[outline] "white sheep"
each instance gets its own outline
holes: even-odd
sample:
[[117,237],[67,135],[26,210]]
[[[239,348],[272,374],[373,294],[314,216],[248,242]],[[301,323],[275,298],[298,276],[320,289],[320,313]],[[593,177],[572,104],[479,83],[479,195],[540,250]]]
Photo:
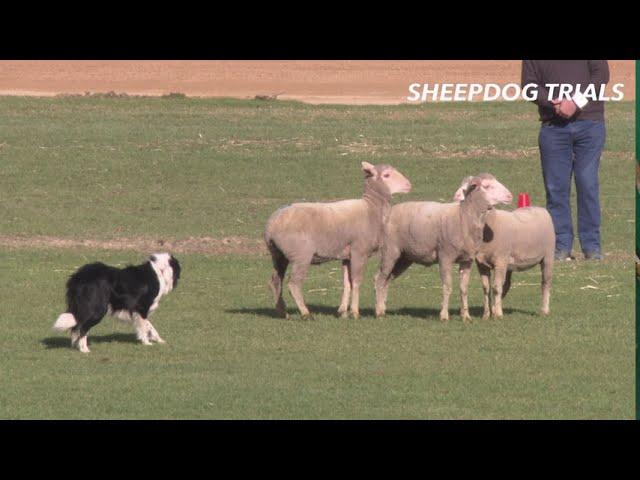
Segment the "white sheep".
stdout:
[[310,264],[318,264],[333,260],[342,260],[344,288],[341,302],[338,312],[343,317],[347,316],[348,303],[351,296],[351,313],[354,318],[359,318],[359,290],[367,259],[380,248],[383,236],[383,227],[389,215],[391,196],[396,193],[408,193],[412,187],[410,181],[390,165],[374,165],[362,161],[362,169],[365,174],[365,186],[362,198],[328,203],[296,203],[282,208],[273,213],[267,223],[264,238],[272,257],[274,269],[270,285],[275,297],[277,314],[286,318],[286,306],[282,296],[282,284],[287,267],[291,262],[291,272],[288,287],[303,318],[310,318],[309,311],[304,302],[302,291],[302,285]]
[[443,290],[442,307],[440,313],[440,319],[446,322],[449,318],[448,308],[451,291],[451,279],[452,265],[457,262],[460,266],[461,308],[461,318],[466,322],[471,320],[468,309],[466,288],[471,267],[476,252],[482,243],[482,234],[487,213],[496,203],[509,203],[513,200],[510,191],[496,180],[478,177],[472,179],[467,186],[465,200],[458,203],[419,202],[407,202],[398,204],[393,207],[386,226],[380,268],[375,278],[376,302],[376,316],[381,316],[385,314],[388,289],[391,279],[399,277],[413,262],[428,266],[438,262]]
[[[483,241],[476,255],[476,262],[481,278],[484,292],[483,305],[483,318],[488,319],[492,312],[495,318],[503,317],[502,302],[510,287],[512,272],[525,270],[539,264],[542,276],[542,314],[549,314],[549,308],[555,245],[555,234],[551,216],[545,208],[531,206],[508,211],[494,209],[487,214],[483,235]],[[464,193],[473,177],[468,177],[463,180],[461,185],[454,195],[454,200],[463,201],[465,197]],[[493,301],[490,307],[491,274],[494,270],[493,289]],[[493,179],[494,177],[488,174],[480,174],[482,178]]]

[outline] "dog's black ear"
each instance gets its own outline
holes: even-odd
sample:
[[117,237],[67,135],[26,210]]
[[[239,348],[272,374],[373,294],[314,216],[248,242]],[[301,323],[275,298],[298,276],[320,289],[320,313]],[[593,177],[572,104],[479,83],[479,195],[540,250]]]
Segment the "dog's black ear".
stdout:
[[177,259],[172,255],[170,258],[169,263],[172,269],[173,273],[173,288],[175,288],[176,287],[181,274],[181,267]]
[[155,255],[151,255],[150,257],[150,261],[152,262],[156,262],[157,261],[157,257]]

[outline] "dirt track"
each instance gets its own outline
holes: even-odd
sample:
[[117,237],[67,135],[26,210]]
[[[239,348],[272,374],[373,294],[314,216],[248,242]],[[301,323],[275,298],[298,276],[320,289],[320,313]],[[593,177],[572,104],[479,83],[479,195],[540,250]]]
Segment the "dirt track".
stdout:
[[[177,91],[190,96],[252,98],[258,95],[278,95],[278,99],[291,99],[313,103],[369,104],[396,104],[406,102],[409,83],[520,83],[520,61],[489,61],[0,61],[0,95],[21,95],[52,96],[63,93],[80,94],[87,92],[121,92],[133,95],[162,95]],[[611,84],[624,83],[625,100],[635,100],[635,62],[630,60],[618,61],[610,60]]]
[[254,255],[258,254],[267,255],[267,251],[262,238],[253,239],[237,236],[221,238],[207,237],[191,237],[183,239],[164,239],[139,237],[133,238],[116,238],[108,240],[71,238],[64,238],[40,235],[35,236],[13,235],[6,235],[0,234],[0,246],[9,250],[30,249],[70,249],[85,248],[105,250],[122,250],[146,252],[162,249],[177,253],[232,254]]

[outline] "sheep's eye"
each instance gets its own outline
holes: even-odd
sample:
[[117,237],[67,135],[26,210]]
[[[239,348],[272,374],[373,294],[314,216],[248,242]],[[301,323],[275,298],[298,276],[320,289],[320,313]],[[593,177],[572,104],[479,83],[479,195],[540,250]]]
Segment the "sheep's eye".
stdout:
[[390,174],[389,173],[385,173],[384,175],[383,173],[383,177],[388,178],[390,177]]

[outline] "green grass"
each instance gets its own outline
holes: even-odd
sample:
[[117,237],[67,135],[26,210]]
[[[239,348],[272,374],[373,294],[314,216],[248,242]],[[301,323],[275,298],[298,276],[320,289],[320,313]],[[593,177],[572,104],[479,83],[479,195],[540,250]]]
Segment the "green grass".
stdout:
[[[37,99],[1,98],[0,103],[0,183],[0,210],[4,233],[107,237],[143,235],[236,235],[258,237],[269,214],[283,204],[301,200],[320,200],[360,196],[362,188],[360,161],[392,163],[411,179],[415,189],[401,200],[450,199],[462,178],[479,169],[491,171],[514,191],[530,191],[534,203],[544,204],[544,193],[537,150],[537,111],[530,104],[432,104],[420,106],[313,106],[289,102],[225,101],[190,99]],[[624,222],[633,217],[632,184],[634,121],[633,103],[619,103],[608,106],[608,140],[602,162],[602,200],[605,249],[620,248],[614,237],[634,230]]]
[[[475,323],[464,326],[457,315],[458,295],[452,296],[452,320],[446,325],[437,320],[441,292],[436,268],[413,267],[390,287],[388,317],[374,320],[372,279],[378,259],[370,261],[361,300],[362,320],[341,320],[332,316],[340,297],[339,263],[312,268],[304,288],[316,322],[273,319],[271,295],[265,287],[271,272],[270,259],[263,255],[180,255],[184,276],[177,290],[164,299],[151,320],[169,344],[146,347],[137,344],[130,328],[109,318],[90,332],[90,356],[68,349],[68,339],[49,330],[63,308],[65,278],[81,264],[98,259],[117,265],[141,262],[143,252],[48,249],[0,249],[3,275],[0,291],[0,418],[633,418],[634,412],[633,180],[634,112],[632,103],[607,104],[608,137],[601,168],[604,250],[611,254],[602,264],[579,262],[556,265],[550,318],[539,317],[539,271],[518,272],[506,301],[504,321],[480,321],[481,291],[477,271],[473,273],[469,296]],[[445,104],[387,107],[312,106],[287,102],[179,99],[58,99],[0,98],[0,235],[48,235],[73,238],[228,236],[260,237],[266,218],[277,206],[295,201],[357,197],[362,189],[360,161],[393,163],[412,180],[414,191],[397,200],[449,199],[465,174],[490,170],[515,193],[528,190],[535,204],[545,204],[537,150],[537,120],[534,106],[526,104]]]

